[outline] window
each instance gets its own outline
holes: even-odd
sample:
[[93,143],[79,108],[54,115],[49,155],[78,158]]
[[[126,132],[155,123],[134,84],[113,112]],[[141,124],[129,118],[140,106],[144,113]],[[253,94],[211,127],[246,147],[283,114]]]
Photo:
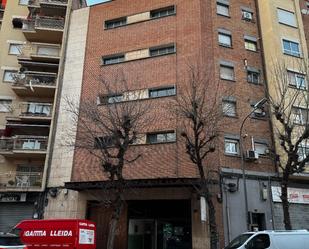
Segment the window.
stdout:
[[170,6],[165,8],[164,8],[150,11],[150,17],[153,18],[158,18],[167,16],[175,14],[175,6]]
[[15,78],[14,80],[15,75],[19,72],[17,70],[4,70],[3,81],[4,82],[15,82]]
[[309,123],[308,122],[307,118],[308,116],[308,110],[304,108],[294,107],[292,109],[292,115],[294,123],[297,124],[301,125]]
[[281,9],[277,9],[278,19],[279,23],[284,24],[295,27],[297,27],[297,25],[295,15],[293,12],[288,11]]
[[127,18],[125,17],[120,18],[111,20],[105,21],[105,28],[108,29],[116,28],[122,26],[126,25],[127,23]]
[[28,5],[29,0],[19,0],[19,5]]
[[12,100],[6,100],[8,99],[3,100],[5,99],[0,99],[0,112],[11,112],[11,110]]
[[247,244],[247,249],[264,249],[269,248],[270,244],[270,239],[268,235],[266,234],[259,234],[252,238]]
[[21,53],[22,45],[20,44],[10,44],[9,47],[9,54],[12,55],[20,55]]
[[254,142],[254,151],[258,153],[260,155],[264,155],[268,154],[268,147],[267,143],[258,142]]
[[307,155],[309,155],[309,143],[306,141],[305,141],[301,143],[298,148],[298,161],[301,161],[307,158]]
[[125,56],[123,55],[114,55],[116,56],[103,57],[103,63],[104,65],[108,65],[120,63],[125,61]]
[[118,103],[124,101],[124,98],[122,94],[119,94],[115,95],[111,95],[99,96],[98,99],[98,104],[107,104]]
[[94,141],[94,148],[97,149],[101,149],[111,147],[115,144],[115,138],[112,136],[106,136],[102,137],[96,137]]
[[291,41],[284,39],[283,40],[283,52],[286,54],[294,56],[300,57],[300,50],[299,43]]
[[250,83],[259,84],[260,82],[260,72],[257,70],[255,70],[247,69],[247,81]]
[[307,84],[305,75],[303,74],[291,71],[288,71],[289,79],[289,85],[296,88],[301,89],[303,90],[307,88]]
[[217,2],[217,14],[224,16],[230,17],[229,16],[229,6],[230,5],[226,4],[220,2]]
[[224,65],[220,65],[220,77],[221,79],[230,80],[234,81],[235,80],[234,69],[233,67]]
[[23,20],[20,18],[13,18],[12,20],[12,24],[14,28],[19,29],[21,29],[23,26]]
[[236,139],[225,138],[225,153],[228,154],[238,155],[239,153],[239,141],[240,140]]
[[220,33],[219,31],[218,36],[218,41],[220,45],[228,47],[232,47],[232,39],[231,35],[223,33]]
[[175,45],[171,45],[167,46],[154,48],[150,48],[150,55],[151,57],[163,55],[175,53]]
[[252,51],[257,51],[257,42],[252,40],[249,40],[245,39],[245,49]]
[[152,89],[149,90],[149,97],[152,98],[162,97],[171,96],[176,94],[176,91],[175,87],[168,87],[168,88]]
[[175,142],[176,140],[176,133],[173,131],[168,131],[170,132],[153,133],[147,134],[146,141],[149,144],[164,143],[171,142]]
[[246,10],[242,9],[242,19],[248,21],[252,21],[253,19],[253,12]]
[[222,101],[222,106],[223,114],[227,116],[234,117],[237,115],[236,110],[236,100],[234,98],[230,97],[228,98],[224,98]]

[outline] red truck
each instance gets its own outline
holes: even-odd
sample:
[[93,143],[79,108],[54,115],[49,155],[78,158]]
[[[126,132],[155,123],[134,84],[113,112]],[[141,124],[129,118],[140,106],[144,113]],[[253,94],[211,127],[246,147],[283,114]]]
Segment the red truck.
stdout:
[[87,220],[75,219],[52,219],[50,220],[26,220],[22,221],[15,226],[15,230],[19,230],[19,232],[22,242],[27,245],[27,249],[53,249],[57,248],[78,249],[96,249],[96,228],[95,223]]

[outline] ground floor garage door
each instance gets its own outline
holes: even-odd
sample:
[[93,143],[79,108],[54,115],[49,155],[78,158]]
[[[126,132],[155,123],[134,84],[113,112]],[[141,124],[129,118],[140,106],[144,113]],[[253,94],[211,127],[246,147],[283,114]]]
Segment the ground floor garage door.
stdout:
[[0,232],[7,232],[19,222],[22,220],[27,219],[32,219],[33,213],[33,203],[0,203]]

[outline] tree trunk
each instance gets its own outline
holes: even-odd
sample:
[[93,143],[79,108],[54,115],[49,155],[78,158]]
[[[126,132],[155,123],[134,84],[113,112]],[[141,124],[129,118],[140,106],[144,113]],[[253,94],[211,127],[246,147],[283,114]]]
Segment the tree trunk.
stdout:
[[210,249],[218,249],[218,234],[216,221],[215,210],[214,204],[211,196],[207,185],[206,185],[202,188],[204,188],[203,193],[205,197],[207,204],[209,212],[209,217],[210,235]]
[[283,173],[283,178],[281,182],[281,197],[283,212],[283,220],[285,227],[286,230],[292,230],[292,227],[290,217],[289,209],[288,192],[288,187],[289,177],[287,173]]
[[109,229],[109,231],[107,245],[106,249],[114,249],[114,244],[116,233],[118,226],[119,221],[122,210],[124,205],[122,200],[121,197],[118,197],[115,202],[114,208],[111,219]]

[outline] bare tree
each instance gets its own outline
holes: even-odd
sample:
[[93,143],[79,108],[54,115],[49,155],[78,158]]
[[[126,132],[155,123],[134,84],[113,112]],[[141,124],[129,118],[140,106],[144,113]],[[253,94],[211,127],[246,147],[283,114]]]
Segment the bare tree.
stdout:
[[133,101],[141,98],[140,93],[136,91],[130,91],[128,87],[128,83],[124,75],[120,73],[118,77],[113,81],[100,78],[101,90],[97,100],[82,100],[79,106],[73,101],[67,99],[68,112],[72,115],[74,124],[77,124],[77,136],[76,141],[71,141],[75,148],[86,151],[96,158],[101,166],[105,176],[103,180],[109,182],[112,187],[107,189],[111,197],[104,204],[109,206],[112,210],[112,214],[109,227],[108,241],[106,247],[108,249],[113,249],[115,237],[119,221],[125,202],[124,192],[128,187],[124,174],[124,168],[140,158],[141,154],[137,153],[132,145],[138,141],[139,135],[144,132],[147,125],[151,120],[147,114],[151,108],[149,102]]
[[218,84],[216,84],[211,76],[210,71],[201,69],[199,66],[190,66],[189,64],[187,76],[182,85],[184,88],[175,101],[175,113],[180,117],[182,125],[181,130],[181,135],[184,139],[187,154],[188,154],[193,164],[196,166],[199,173],[200,183],[197,187],[199,194],[205,198],[207,204],[209,216],[210,236],[210,249],[216,249],[218,245],[218,231],[217,227],[214,200],[212,191],[209,189],[214,179],[210,177],[212,170],[209,164],[207,165],[206,159],[209,154],[215,151],[216,144],[219,128],[219,120],[222,115],[218,101],[217,95],[218,91]]
[[284,219],[285,229],[290,230],[292,229],[289,206],[288,188],[291,176],[297,174],[304,172],[309,161],[309,114],[308,76],[309,72],[308,61],[294,65],[294,71],[289,71],[285,62],[274,62],[272,77],[269,85],[270,89],[270,105],[275,119],[273,123],[274,129],[275,142],[281,149],[276,152],[276,158],[277,164],[282,173],[281,182],[281,197]]

